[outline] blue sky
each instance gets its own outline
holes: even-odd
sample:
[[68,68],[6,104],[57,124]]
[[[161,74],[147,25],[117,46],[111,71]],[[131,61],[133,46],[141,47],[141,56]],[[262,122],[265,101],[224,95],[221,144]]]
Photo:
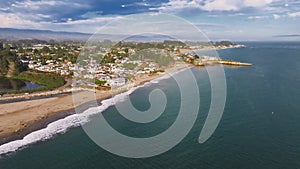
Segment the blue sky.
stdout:
[[35,29],[45,29],[57,31],[70,31],[94,33],[99,27],[132,14],[154,13],[163,13],[172,14],[183,18],[191,22],[204,32],[210,39],[217,40],[223,39],[234,40],[300,40],[300,0],[161,0],[163,1],[155,0],[1,0],[0,7],[0,27]]

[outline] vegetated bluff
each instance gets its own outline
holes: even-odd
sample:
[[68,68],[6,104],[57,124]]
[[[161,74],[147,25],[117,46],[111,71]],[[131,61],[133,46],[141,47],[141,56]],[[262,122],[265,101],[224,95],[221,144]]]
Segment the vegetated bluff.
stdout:
[[8,50],[0,50],[0,75],[4,76],[8,76],[8,77],[19,74],[20,72],[24,70],[24,67],[15,53]]

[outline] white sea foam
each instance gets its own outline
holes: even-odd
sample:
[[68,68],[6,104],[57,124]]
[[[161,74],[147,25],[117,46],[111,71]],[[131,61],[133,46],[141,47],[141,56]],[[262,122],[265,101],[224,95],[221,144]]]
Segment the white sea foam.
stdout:
[[49,124],[46,128],[35,131],[25,136],[23,139],[9,142],[0,146],[0,156],[9,153],[14,152],[22,148],[35,143],[42,141],[47,140],[58,134],[62,134],[66,132],[71,128],[80,126],[85,124],[89,122],[92,116],[102,112],[111,106],[118,102],[121,102],[125,97],[133,92],[139,88],[148,86],[150,84],[157,83],[162,80],[170,78],[173,75],[186,70],[186,69],[180,71],[160,77],[137,87],[135,87],[124,93],[116,95],[112,98],[108,99],[102,101],[100,106],[90,108],[81,113],[71,115],[62,119],[56,121]]

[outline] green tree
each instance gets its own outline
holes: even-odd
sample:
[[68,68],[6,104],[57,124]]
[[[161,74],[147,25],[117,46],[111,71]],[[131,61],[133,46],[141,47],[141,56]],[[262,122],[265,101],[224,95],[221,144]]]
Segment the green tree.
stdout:
[[49,47],[45,46],[41,49],[42,54],[43,53],[50,53],[51,51]]

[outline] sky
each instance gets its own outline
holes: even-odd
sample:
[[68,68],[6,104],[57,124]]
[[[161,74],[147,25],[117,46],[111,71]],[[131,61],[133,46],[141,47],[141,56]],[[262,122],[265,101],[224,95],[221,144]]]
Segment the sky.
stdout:
[[135,14],[157,14],[161,13],[173,15],[183,18],[197,27],[207,35],[211,40],[233,40],[237,41],[241,40],[260,41],[272,41],[289,40],[296,41],[300,40],[300,0],[0,0],[0,27],[5,28],[34,29],[75,32],[94,33],[100,27]]

